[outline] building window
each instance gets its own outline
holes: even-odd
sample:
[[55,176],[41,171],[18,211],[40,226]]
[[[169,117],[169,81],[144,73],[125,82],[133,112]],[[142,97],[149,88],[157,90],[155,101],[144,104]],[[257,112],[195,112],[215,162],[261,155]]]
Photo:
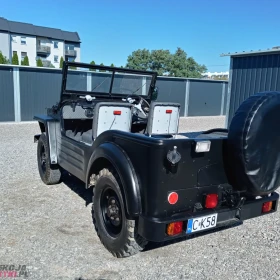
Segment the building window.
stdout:
[[58,63],[58,56],[56,54],[54,57],[54,62],[57,63]]
[[58,42],[56,41],[54,41],[54,48],[56,48],[57,50],[58,46]]
[[21,52],[21,60],[25,60],[23,59],[27,56],[27,52]]
[[26,45],[26,37],[21,37],[21,44]]
[[12,38],[12,42],[16,43],[17,42],[16,38],[17,40],[17,36],[13,35],[10,37]]
[[74,48],[74,45],[70,45],[66,44],[65,47],[66,50],[74,50],[75,46]]

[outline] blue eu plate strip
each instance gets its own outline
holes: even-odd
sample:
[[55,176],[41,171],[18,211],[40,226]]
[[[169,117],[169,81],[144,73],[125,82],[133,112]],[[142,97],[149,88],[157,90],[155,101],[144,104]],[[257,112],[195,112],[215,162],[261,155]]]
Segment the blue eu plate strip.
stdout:
[[193,220],[193,219],[189,220],[188,219],[187,232],[187,233],[191,233],[192,232]]

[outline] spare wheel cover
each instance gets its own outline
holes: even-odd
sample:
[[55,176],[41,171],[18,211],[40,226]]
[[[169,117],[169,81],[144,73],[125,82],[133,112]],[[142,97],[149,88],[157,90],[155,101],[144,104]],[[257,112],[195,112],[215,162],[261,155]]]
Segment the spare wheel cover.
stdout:
[[229,168],[227,172],[234,187],[238,189],[244,189],[249,193],[253,195],[265,195],[270,193],[278,188],[280,184],[280,92],[263,92],[251,96],[240,105],[231,122],[229,129],[226,161],[229,161]]

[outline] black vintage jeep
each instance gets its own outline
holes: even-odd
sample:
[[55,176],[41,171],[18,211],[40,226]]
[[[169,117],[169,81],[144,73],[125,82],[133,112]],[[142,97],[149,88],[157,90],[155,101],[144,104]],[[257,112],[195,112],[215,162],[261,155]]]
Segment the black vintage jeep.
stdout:
[[[238,224],[244,220],[272,213],[277,210],[279,195],[274,191],[279,187],[280,171],[280,131],[278,127],[280,116],[280,94],[276,92],[263,92],[250,97],[240,105],[228,129],[215,129],[194,134],[178,133],[180,103],[157,102],[156,72],[142,71],[91,65],[81,63],[65,62],[63,68],[61,96],[59,103],[48,110],[47,115],[38,115],[34,117],[39,123],[42,134],[34,136],[37,143],[38,168],[41,178],[45,184],[56,184],[60,182],[62,170],[74,175],[85,183],[85,188],[93,188],[93,219],[97,233],[102,243],[114,256],[123,257],[132,255],[142,250],[149,241],[160,242],[191,235],[229,224]],[[78,67],[78,71],[68,70],[71,66]]]

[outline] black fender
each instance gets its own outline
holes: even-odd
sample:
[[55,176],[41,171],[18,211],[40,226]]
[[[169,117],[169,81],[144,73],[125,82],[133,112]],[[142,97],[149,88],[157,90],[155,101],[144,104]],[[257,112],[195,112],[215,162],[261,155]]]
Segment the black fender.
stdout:
[[128,156],[122,148],[114,143],[110,142],[106,142],[97,147],[94,151],[90,158],[89,163],[87,168],[86,179],[86,187],[88,187],[90,172],[92,167],[97,160],[101,158],[104,158],[109,161],[118,173],[121,181],[122,186],[120,186],[124,195],[124,201],[126,206],[127,214],[132,217],[138,216],[141,212],[141,204],[139,183],[137,177],[136,173],[130,160]]
[[[49,157],[51,160],[51,164],[57,164],[57,132],[59,129],[59,121],[54,118],[50,116],[44,115],[35,115],[33,120],[37,120],[39,124],[41,132],[46,134],[49,147]],[[39,139],[40,135],[36,134],[35,136],[34,134],[34,142],[36,143]]]

